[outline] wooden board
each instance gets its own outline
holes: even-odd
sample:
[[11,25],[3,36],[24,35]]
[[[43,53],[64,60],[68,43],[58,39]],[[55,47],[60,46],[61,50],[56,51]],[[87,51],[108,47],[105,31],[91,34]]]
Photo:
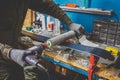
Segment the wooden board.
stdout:
[[31,26],[33,22],[35,19],[35,12],[30,9],[28,9],[24,22],[23,27],[24,28],[28,26]]

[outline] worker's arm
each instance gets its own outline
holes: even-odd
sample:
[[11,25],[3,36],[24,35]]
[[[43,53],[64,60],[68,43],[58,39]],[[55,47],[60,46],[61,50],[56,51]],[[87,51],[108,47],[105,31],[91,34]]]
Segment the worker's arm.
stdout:
[[0,57],[3,57],[9,59],[6,57],[10,56],[6,54],[9,53],[11,51],[12,47],[8,45],[3,45],[5,44],[0,43]]
[[[12,48],[11,46],[2,44],[1,42],[0,44],[0,56],[4,57],[3,58],[11,60],[22,66],[26,65],[25,64],[25,62],[22,57],[23,57],[25,53],[31,53],[28,51],[22,50],[18,50],[17,48],[17,50]],[[14,54],[14,55],[13,56],[13,54]]]
[[[36,51],[41,51],[42,54],[42,51],[44,48],[42,45],[34,46],[26,50],[17,49],[13,49],[13,48],[7,45],[1,44],[0,42],[0,56],[1,56],[5,58],[13,61],[22,66],[22,67],[27,63],[31,65],[36,66],[43,69],[43,67],[39,64],[39,60],[37,60],[34,54],[32,53]],[[40,53],[39,54],[40,56]]]
[[40,11],[39,12],[48,14],[56,18],[57,18],[63,22],[67,25],[68,25],[70,29],[75,31],[79,34],[83,33],[83,29],[82,25],[78,24],[72,22],[71,20],[65,13],[61,8],[58,8],[60,7],[56,5],[53,1],[54,0],[31,0],[29,8],[30,8],[36,11]]

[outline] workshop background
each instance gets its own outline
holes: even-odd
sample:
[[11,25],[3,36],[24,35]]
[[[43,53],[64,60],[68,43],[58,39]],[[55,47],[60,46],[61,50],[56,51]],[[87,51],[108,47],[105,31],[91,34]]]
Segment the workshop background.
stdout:
[[[119,13],[120,15],[120,1],[110,0],[54,0],[56,4],[58,4],[60,6],[64,6],[69,3],[71,4],[75,4],[78,5],[79,8],[83,8],[86,9],[84,7],[92,9],[93,7],[93,11],[95,8],[98,9],[113,11],[114,14],[111,16],[106,15],[108,16],[106,16],[93,14],[89,14],[78,12],[70,11],[66,11],[67,14],[73,22],[77,23],[82,24],[87,32],[92,33],[94,25],[94,21],[97,20],[106,21],[106,20],[110,20],[110,21],[114,23],[111,23],[110,25],[115,23],[114,22],[119,22],[120,17]],[[48,69],[51,74],[50,75],[51,80],[79,80],[79,79],[83,80],[87,80],[87,76],[88,76],[86,72],[75,68],[75,70],[72,66],[72,69],[70,65],[70,68],[69,65],[62,63],[62,61],[60,63],[56,61],[56,62],[50,58],[46,58],[46,60],[51,61],[51,63],[47,62],[49,63],[45,62],[47,61],[43,62],[47,64],[44,64],[44,65],[49,68]],[[110,69],[105,69],[107,70],[103,70],[103,72],[100,72],[99,75],[101,75],[105,77],[106,78],[110,78],[112,80],[119,80],[120,76],[119,78],[120,74],[119,71],[115,70],[117,71]],[[28,27],[32,25],[34,21],[36,16],[34,11],[30,10],[28,10],[28,14],[27,15],[24,23],[24,27]],[[120,44],[120,38],[119,38],[120,34],[119,36],[120,32],[118,35],[114,34],[116,35],[112,35],[113,36],[113,38],[111,39],[110,40],[112,40],[115,36],[115,39],[112,41],[114,42],[108,42],[109,38],[105,39],[105,42],[103,39],[103,43],[107,43],[107,44],[109,43],[110,45],[114,46],[118,45],[119,43]],[[115,25],[111,26],[113,27],[111,28],[115,27],[115,33],[117,32],[118,26],[116,27],[116,23],[115,24]],[[101,33],[102,36],[99,36],[100,39],[105,38],[106,38],[106,36],[104,36],[102,35],[103,33],[101,32]],[[104,34],[104,35],[107,34],[107,35],[110,36],[111,36],[111,35],[107,33],[109,32],[105,33]],[[67,27],[64,23],[63,25],[67,30]],[[107,72],[108,74],[112,74],[109,76],[106,76]],[[104,29],[104,27],[106,28],[103,24],[102,28]],[[117,37],[116,36],[118,36],[119,39],[117,39]],[[99,39],[98,38],[95,37],[95,39]],[[117,67],[120,66],[119,63]],[[32,78],[28,76],[28,75],[26,76],[30,78]],[[110,28],[107,30],[108,31],[110,30]],[[55,72],[54,74],[54,70],[55,68]],[[113,77],[114,76],[117,76],[117,78],[116,77]],[[106,23],[105,23],[106,25],[108,24]],[[120,30],[120,29],[119,29],[118,33]],[[119,47],[120,49],[120,45],[119,45]],[[48,53],[47,57],[49,55]],[[63,62],[64,60],[62,58]],[[55,65],[52,64],[55,63]],[[59,64],[61,66],[58,66]],[[79,72],[81,74],[78,74]],[[116,79],[114,79],[112,78],[116,78]],[[100,23],[99,21],[97,22]],[[72,71],[73,68],[74,70]],[[119,26],[120,28],[120,24]],[[98,25],[97,27],[99,27]],[[57,63],[58,65],[56,65]],[[77,71],[78,73],[76,73]],[[119,73],[119,77],[118,75]],[[111,78],[111,75],[112,75],[112,76]],[[112,29],[111,30],[113,31]]]
[[72,12],[67,12],[68,15],[72,20],[73,21],[77,23],[78,23],[82,24],[85,28],[86,31],[91,32],[92,32],[93,25],[93,21],[97,19],[102,20],[116,20],[114,21],[119,22],[120,16],[120,2],[119,0],[115,1],[117,0],[54,0],[56,3],[57,4],[61,6],[62,6],[68,3],[75,4],[76,4],[80,7],[94,8],[98,8],[108,10],[112,10],[114,11],[114,15],[112,16],[104,16],[89,14],[80,13]]

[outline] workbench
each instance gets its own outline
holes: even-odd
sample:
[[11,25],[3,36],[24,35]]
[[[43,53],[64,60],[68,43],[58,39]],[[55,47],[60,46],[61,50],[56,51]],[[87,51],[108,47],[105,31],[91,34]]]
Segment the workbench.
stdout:
[[[70,70],[75,71],[75,72],[83,75],[88,76],[88,71],[87,73],[88,70],[89,69],[78,64],[74,63],[74,61],[62,59],[64,58],[62,56],[58,56],[58,54],[56,57],[56,53],[48,51],[44,51],[44,53],[42,57],[44,57],[42,58],[49,62],[53,62],[52,63],[63,67]],[[106,65],[100,64],[98,64],[99,70],[95,72],[93,77],[94,77],[95,80],[120,80],[120,70],[114,69],[116,68],[110,68],[108,69],[104,66]],[[24,31],[22,31],[22,34],[32,37],[35,39],[36,37],[38,40],[39,37],[37,35]]]
[[[60,56],[56,56],[56,54],[52,52],[44,52],[44,56],[43,57],[44,59],[53,63],[61,66],[76,72],[82,74],[86,76],[88,76],[87,70],[89,69],[78,64],[74,63],[74,61],[62,59],[64,58]],[[98,67],[100,68],[99,71],[95,72],[94,79],[97,80],[101,79],[102,80],[120,80],[120,77],[116,76],[120,73],[117,72],[120,71],[113,68],[107,69],[106,70],[105,65],[99,64]]]

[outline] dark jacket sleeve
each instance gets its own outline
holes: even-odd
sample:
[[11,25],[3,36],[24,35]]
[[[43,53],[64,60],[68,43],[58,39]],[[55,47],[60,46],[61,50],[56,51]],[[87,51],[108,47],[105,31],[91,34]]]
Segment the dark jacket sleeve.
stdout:
[[1,42],[0,45],[0,57],[2,57],[2,53],[4,49],[4,46]]
[[56,5],[53,1],[54,0],[31,0],[30,3],[29,8],[36,11],[40,11],[39,12],[47,14],[59,19],[60,20],[64,23],[68,25],[70,25],[72,23],[71,19],[67,16],[61,8],[58,8],[60,7]]
[[11,46],[5,44],[5,45],[1,43],[0,44],[0,58],[3,57],[6,59],[9,59],[6,57],[10,56],[8,54],[12,48]]

